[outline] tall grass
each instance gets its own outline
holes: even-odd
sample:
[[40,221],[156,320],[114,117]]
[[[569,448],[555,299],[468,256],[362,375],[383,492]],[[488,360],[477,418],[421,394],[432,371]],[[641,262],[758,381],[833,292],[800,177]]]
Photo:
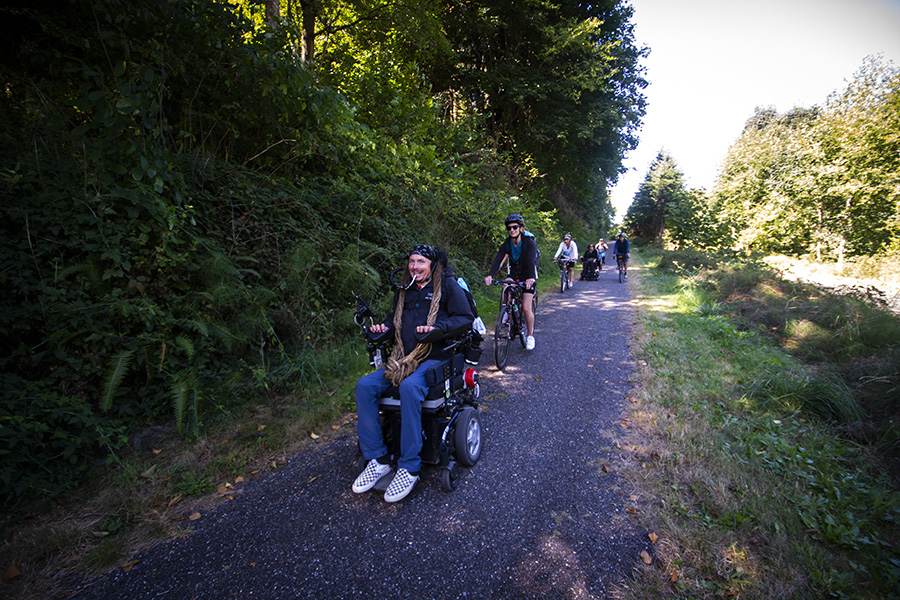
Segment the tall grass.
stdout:
[[[656,539],[654,564],[641,570],[636,584],[621,592],[624,598],[887,598],[900,586],[900,495],[897,491],[898,472],[892,470],[896,433],[871,399],[876,390],[891,389],[887,366],[868,370],[866,356],[896,356],[898,341],[862,332],[897,327],[894,318],[850,299],[834,298],[812,287],[789,284],[757,265],[729,263],[688,268],[678,261],[658,254],[646,261],[654,266],[635,270],[641,308],[637,329],[639,365],[628,439],[621,466],[630,483],[638,519]],[[798,322],[816,323],[816,331],[832,342],[813,351]],[[836,314],[853,316],[838,320]]]

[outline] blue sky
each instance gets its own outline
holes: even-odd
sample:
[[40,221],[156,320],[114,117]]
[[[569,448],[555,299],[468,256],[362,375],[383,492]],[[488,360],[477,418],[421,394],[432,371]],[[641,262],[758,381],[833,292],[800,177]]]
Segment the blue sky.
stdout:
[[756,107],[774,107],[781,113],[800,106],[824,105],[830,93],[843,89],[867,56],[881,53],[900,67],[900,0],[633,0],[636,44],[652,49],[644,63],[650,85],[646,91],[649,104],[638,149],[629,153],[624,162],[629,171],[610,192],[620,221],[657,153],[665,148],[680,166],[688,186],[712,188],[720,162]]

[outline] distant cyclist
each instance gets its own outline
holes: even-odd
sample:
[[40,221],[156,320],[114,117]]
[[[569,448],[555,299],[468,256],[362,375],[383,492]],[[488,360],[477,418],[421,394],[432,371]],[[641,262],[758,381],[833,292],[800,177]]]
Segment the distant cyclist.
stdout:
[[580,257],[577,245],[572,239],[571,235],[567,233],[564,238],[554,256],[554,261],[561,257],[565,259],[570,285],[574,287],[574,266],[576,262]]
[[494,259],[489,273],[484,281],[486,285],[491,285],[493,280],[492,276],[498,273],[505,260],[509,259],[510,277],[518,281],[524,281],[526,287],[523,294],[523,305],[527,329],[526,350],[533,350],[535,346],[533,300],[535,290],[537,245],[535,238],[524,234],[525,222],[521,214],[510,214],[504,221],[509,236],[500,246]]
[[606,260],[606,254],[609,247],[602,237],[595,246],[600,256],[599,267],[602,271],[602,265],[604,265]]
[[627,267],[630,256],[630,243],[623,231],[619,233],[616,240],[613,245],[612,253],[616,258],[618,263],[619,256],[622,258],[625,275],[627,279]]

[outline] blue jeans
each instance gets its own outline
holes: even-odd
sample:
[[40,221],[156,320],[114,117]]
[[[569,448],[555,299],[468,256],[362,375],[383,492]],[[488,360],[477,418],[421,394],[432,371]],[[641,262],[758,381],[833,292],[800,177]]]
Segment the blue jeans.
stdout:
[[[439,364],[442,360],[427,360],[420,364],[416,371],[402,381],[399,387],[401,422],[400,450],[401,455],[397,466],[411,472],[417,472],[421,469],[422,430],[421,411],[428,387],[425,381],[425,372],[430,366]],[[358,416],[358,437],[364,460],[369,460],[381,457],[387,454],[379,418],[379,399],[384,391],[391,387],[390,381],[385,379],[383,367],[360,378],[354,390]]]

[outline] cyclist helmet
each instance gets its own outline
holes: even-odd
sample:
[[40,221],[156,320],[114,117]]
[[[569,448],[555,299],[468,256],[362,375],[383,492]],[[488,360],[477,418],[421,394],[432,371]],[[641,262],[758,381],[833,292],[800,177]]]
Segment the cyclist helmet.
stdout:
[[618,237],[625,237],[625,233],[620,231],[617,236]]
[[571,234],[567,233],[564,235],[564,239],[567,240],[571,240],[572,238]]
[[507,226],[513,223],[518,223],[523,230],[526,224],[522,215],[516,213],[512,213],[506,217],[504,225]]

